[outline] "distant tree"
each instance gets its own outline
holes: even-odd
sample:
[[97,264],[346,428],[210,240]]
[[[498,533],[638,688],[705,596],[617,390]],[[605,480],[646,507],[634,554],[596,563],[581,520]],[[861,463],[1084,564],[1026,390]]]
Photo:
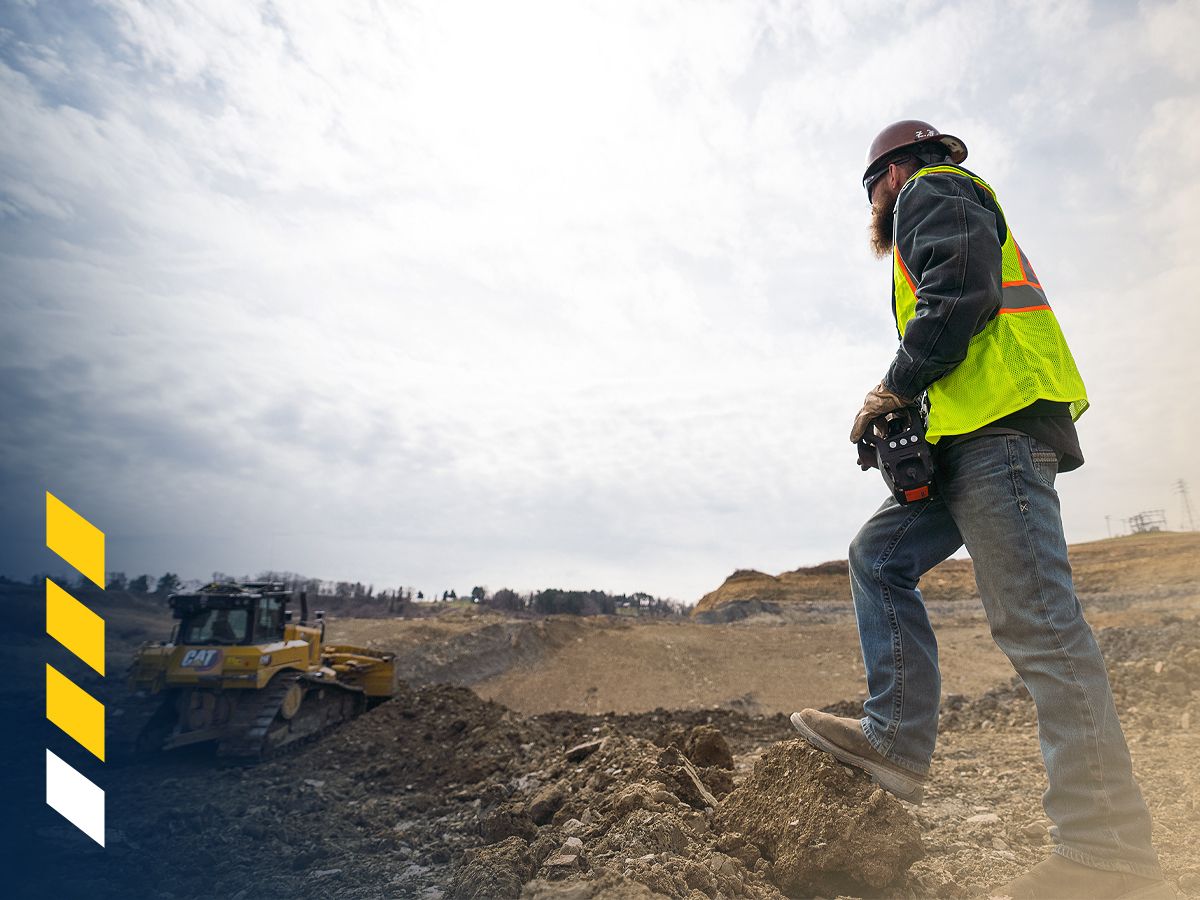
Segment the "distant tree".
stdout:
[[143,574],[138,576],[129,582],[127,587],[130,592],[144,594],[149,593],[150,576]]
[[122,591],[126,590],[128,582],[127,578],[124,572],[111,572],[109,575],[106,590]]
[[423,591],[418,590],[416,596],[418,600],[423,600],[424,596]]
[[165,597],[179,590],[182,585],[181,579],[175,573],[166,572],[158,580],[155,592],[156,596]]
[[523,608],[524,602],[520,595],[511,589],[503,588],[494,593],[487,602],[489,606],[495,609],[509,611],[516,611]]

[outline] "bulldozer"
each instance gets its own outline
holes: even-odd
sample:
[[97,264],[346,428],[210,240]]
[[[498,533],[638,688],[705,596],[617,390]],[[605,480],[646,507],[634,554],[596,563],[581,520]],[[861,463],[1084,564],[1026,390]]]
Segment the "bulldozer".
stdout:
[[[174,593],[167,599],[177,623],[169,641],[146,643],[136,652],[127,678],[134,700],[113,730],[114,756],[128,758],[213,741],[218,757],[247,763],[264,759],[350,719],[394,695],[396,689],[395,654],[343,645],[325,644],[325,614],[317,610],[310,621],[306,594],[276,582],[213,582],[196,591]],[[289,606],[298,598],[300,607],[298,620]]]

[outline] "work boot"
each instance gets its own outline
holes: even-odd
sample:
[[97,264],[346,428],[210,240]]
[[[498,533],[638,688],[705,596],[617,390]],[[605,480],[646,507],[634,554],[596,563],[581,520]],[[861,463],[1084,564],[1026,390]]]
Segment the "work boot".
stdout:
[[797,731],[815,747],[831,754],[841,762],[864,770],[884,789],[901,799],[914,804],[921,804],[926,778],[892,762],[873,748],[863,732],[859,719],[835,716],[813,709],[805,709],[791,715],[790,720]]
[[1117,900],[1174,900],[1177,896],[1172,887],[1163,880],[1098,869],[1072,861],[1058,854],[1054,854],[1018,878],[1004,885],[989,889],[984,896],[989,900]]

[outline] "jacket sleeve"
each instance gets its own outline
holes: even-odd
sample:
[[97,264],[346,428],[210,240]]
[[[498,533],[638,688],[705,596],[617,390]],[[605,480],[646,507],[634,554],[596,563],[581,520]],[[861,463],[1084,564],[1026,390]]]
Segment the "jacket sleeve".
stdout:
[[969,342],[1001,308],[1001,234],[1005,227],[974,193],[974,185],[965,186],[961,177],[944,174],[929,174],[909,183],[900,193],[896,209],[896,250],[916,286],[917,301],[915,315],[908,323],[897,352],[884,379],[885,386],[903,397],[916,398],[931,384],[948,373],[966,357]]

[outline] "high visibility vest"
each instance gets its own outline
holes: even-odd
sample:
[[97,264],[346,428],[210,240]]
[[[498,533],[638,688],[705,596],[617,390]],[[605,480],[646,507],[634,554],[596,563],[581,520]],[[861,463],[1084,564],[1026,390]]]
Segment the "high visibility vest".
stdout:
[[[929,403],[928,441],[935,444],[941,436],[968,433],[1024,408],[1039,399],[1069,403],[1072,420],[1078,419],[1089,406],[1084,385],[1055,316],[1028,260],[1016,243],[1008,227],[1002,249],[1002,295],[1000,311],[970,340],[965,360],[927,388]],[[897,328],[901,338],[917,310],[918,287],[894,246],[893,251],[894,308]],[[970,178],[995,199],[995,192],[986,182],[958,167],[934,164],[917,171],[909,181],[934,173],[946,173]]]

